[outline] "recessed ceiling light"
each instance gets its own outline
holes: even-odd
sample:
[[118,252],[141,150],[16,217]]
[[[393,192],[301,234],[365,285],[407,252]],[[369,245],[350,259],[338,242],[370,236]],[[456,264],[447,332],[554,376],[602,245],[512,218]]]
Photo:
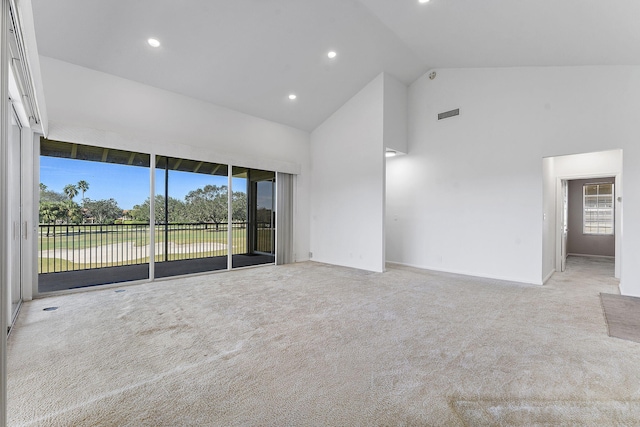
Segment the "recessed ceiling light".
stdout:
[[385,157],[387,157],[387,158],[396,156],[397,152],[393,150],[387,149],[385,153]]
[[160,41],[154,38],[149,38],[147,41],[149,45],[156,48],[160,46]]
[[334,59],[337,55],[338,54],[334,51],[330,51],[331,52],[328,52],[327,56],[329,57],[327,58]]
[[293,94],[291,94],[287,97],[291,100],[295,100],[297,97],[297,95]]
[[420,4],[421,3],[422,4],[427,3],[430,1],[428,0],[418,0]]

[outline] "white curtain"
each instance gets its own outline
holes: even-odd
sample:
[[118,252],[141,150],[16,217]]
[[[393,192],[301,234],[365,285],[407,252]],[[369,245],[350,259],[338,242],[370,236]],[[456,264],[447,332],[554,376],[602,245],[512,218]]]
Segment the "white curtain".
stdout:
[[277,172],[276,181],[277,188],[276,189],[276,234],[277,247],[276,250],[276,264],[280,265],[294,262],[293,255],[293,175],[290,174]]

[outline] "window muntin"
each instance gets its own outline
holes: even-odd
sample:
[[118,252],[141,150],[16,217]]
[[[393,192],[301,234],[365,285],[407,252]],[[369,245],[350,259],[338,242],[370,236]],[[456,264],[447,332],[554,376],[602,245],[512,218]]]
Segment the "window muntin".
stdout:
[[593,183],[583,185],[583,234],[604,235],[614,235],[614,183]]

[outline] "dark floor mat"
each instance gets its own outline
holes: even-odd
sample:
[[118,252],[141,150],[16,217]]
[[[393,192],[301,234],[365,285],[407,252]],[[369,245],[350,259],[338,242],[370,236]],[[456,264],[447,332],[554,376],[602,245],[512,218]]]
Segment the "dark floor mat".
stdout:
[[636,297],[618,295],[601,293],[601,300],[610,336],[640,343],[640,298]]

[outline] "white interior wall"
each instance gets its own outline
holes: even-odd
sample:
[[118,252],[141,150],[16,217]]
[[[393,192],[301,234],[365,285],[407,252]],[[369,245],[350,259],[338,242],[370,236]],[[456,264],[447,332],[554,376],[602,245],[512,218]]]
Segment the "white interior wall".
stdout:
[[[544,278],[543,257],[544,214],[549,207],[543,196],[543,157],[617,149],[624,149],[625,186],[640,186],[640,171],[632,166],[640,162],[640,125],[634,113],[640,110],[640,67],[627,66],[567,67],[476,69],[442,69],[433,81],[425,75],[409,87],[409,154],[387,162],[387,210],[394,233],[387,232],[387,260],[432,269],[540,284]],[[625,238],[622,244],[622,256],[640,252],[640,192],[628,192],[625,199]],[[622,266],[622,291],[628,294],[640,294],[640,267],[627,263]],[[437,113],[460,107],[460,116],[437,121]]]
[[309,245],[309,133],[146,85],[42,56],[40,59],[49,119],[49,138],[58,140],[179,157],[216,162],[296,174],[295,255],[297,261],[308,259]]
[[390,75],[384,73],[383,124],[384,147],[399,152],[406,153],[408,149],[407,126],[408,102],[408,87]]
[[381,74],[371,82],[322,124],[311,133],[311,157],[312,161],[311,188],[311,250],[315,261],[381,272],[384,268],[384,145],[383,131],[384,75]]

